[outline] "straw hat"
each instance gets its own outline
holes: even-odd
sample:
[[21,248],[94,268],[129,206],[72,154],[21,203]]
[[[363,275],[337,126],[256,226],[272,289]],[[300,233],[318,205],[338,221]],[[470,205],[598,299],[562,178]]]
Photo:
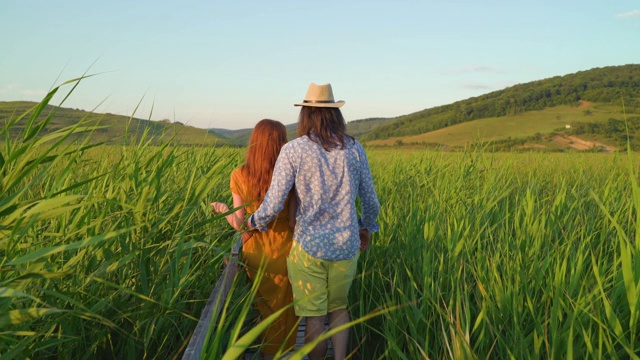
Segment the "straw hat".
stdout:
[[331,84],[327,83],[327,84],[318,85],[312,82],[309,86],[307,93],[302,103],[293,104],[296,106],[323,107],[341,107],[346,103],[343,101],[335,101],[332,90]]

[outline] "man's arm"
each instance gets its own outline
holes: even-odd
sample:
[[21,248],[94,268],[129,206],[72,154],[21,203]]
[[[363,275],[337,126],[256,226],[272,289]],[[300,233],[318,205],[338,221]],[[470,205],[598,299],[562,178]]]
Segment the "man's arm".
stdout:
[[376,221],[380,210],[380,206],[375,189],[371,172],[366,154],[361,146],[359,147],[361,166],[361,173],[358,194],[360,198],[362,206],[362,214],[359,220],[359,225],[360,229],[365,229],[371,232],[377,232],[379,227]]
[[289,149],[286,144],[282,149],[280,154],[276,162],[272,177],[271,184],[266,194],[262,203],[258,209],[248,220],[248,227],[258,229],[263,232],[267,230],[268,224],[276,218],[278,214],[282,211],[286,198],[294,183],[295,175],[294,167]]

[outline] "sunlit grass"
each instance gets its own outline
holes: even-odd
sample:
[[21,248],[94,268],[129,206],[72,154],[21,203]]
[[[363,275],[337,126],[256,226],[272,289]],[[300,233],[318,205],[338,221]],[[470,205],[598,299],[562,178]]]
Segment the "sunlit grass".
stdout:
[[[378,154],[371,159],[379,195],[384,205],[380,220],[381,231],[374,239],[372,248],[361,257],[362,274],[356,281],[352,299],[356,317],[386,304],[405,304],[399,310],[356,327],[354,342],[364,341],[360,354],[365,358],[518,358],[633,358],[640,347],[637,340],[640,328],[637,320],[640,268],[635,260],[639,249],[636,240],[637,187],[632,180],[627,156],[504,154],[477,154],[417,153],[402,156]],[[637,164],[637,157],[632,155],[632,164]]]
[[57,89],[44,102],[24,116],[29,119],[20,137],[9,137],[10,122],[3,128],[4,148],[1,152],[0,249],[0,352],[9,357],[26,357],[91,358],[97,355],[119,358],[162,357],[179,352],[192,332],[200,310],[221,270],[220,261],[230,247],[230,232],[212,222],[206,198],[227,196],[228,170],[238,163],[237,151],[212,148],[193,150],[172,145],[169,140],[163,147],[154,146],[144,137],[128,146],[85,145],[64,140],[80,132],[91,132],[95,127],[83,127],[82,123],[42,136],[38,134],[51,117],[41,111]]
[[[351,290],[351,349],[362,359],[471,358],[637,358],[639,349],[640,246],[637,241],[640,198],[637,155],[569,154],[487,154],[479,150],[461,153],[372,151],[369,157],[382,209],[379,219],[381,231],[374,235],[371,248],[360,256],[360,271]],[[0,355],[9,358],[180,358],[197,323],[202,308],[219,275],[235,234],[220,216],[212,218],[207,204],[214,199],[230,199],[229,173],[242,162],[242,151],[236,149],[179,147],[167,140],[162,147],[137,136],[126,146],[109,146],[91,143],[88,136],[99,124],[82,123],[44,135],[38,132],[47,126],[47,114],[39,106],[23,116],[28,122],[18,136],[8,136],[11,123],[1,124],[0,182]],[[252,325],[251,305],[255,292],[240,269],[228,300],[210,326],[204,358],[233,357],[254,345],[263,325]],[[294,358],[310,350],[306,346]]]

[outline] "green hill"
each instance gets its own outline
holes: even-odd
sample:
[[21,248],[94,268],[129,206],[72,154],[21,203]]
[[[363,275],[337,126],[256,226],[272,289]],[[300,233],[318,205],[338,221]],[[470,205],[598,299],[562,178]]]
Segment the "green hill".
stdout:
[[397,119],[395,118],[370,118],[366,119],[352,121],[347,123],[347,133],[352,136],[359,138],[373,131],[378,128],[391,123]]
[[[561,105],[537,111],[530,111],[520,114],[479,119],[416,135],[368,141],[368,146],[426,145],[444,147],[459,147],[476,143],[490,144],[491,148],[500,149],[534,148],[552,150],[572,148],[580,150],[587,150],[593,147],[624,148],[627,140],[631,140],[631,144],[634,149],[640,149],[640,137],[635,135],[640,129],[640,115],[623,111],[622,106],[602,103],[593,103],[582,101],[579,106]],[[625,119],[631,135],[629,138],[626,132]]]
[[[352,136],[358,138],[366,134],[379,127],[394,121],[394,118],[368,118],[370,119],[355,120],[347,123],[347,133]],[[252,128],[233,130],[218,128],[213,128],[208,130],[217,135],[225,138],[235,145],[246,146],[251,138]],[[290,140],[296,138],[297,123],[286,125],[288,138]]]
[[[170,139],[182,145],[227,145],[231,143],[222,137],[211,133],[206,130],[193,127],[177,122],[171,122],[167,120],[153,121],[108,113],[106,114],[93,113],[82,110],[59,107],[48,105],[42,114],[48,114],[55,109],[55,114],[52,120],[44,130],[46,134],[74,124],[85,118],[92,124],[98,124],[106,127],[95,131],[90,135],[93,142],[105,142],[109,144],[119,144],[123,142],[127,132],[129,138],[140,139],[146,131],[148,137],[153,137],[153,142],[160,143]],[[0,102],[0,126],[33,108],[38,103],[21,101]],[[23,119],[9,129],[9,136],[13,137],[23,132],[26,119]]]
[[[208,130],[209,132],[225,138],[232,144],[240,146],[244,146],[248,145],[253,129],[249,128],[233,130],[220,128],[212,128]],[[297,124],[284,125],[287,130],[287,136],[289,140],[294,139],[296,136],[295,132],[297,127]]]
[[[554,135],[579,136],[616,147],[630,139],[634,148],[640,149],[640,124],[637,132],[633,124],[630,137],[622,133],[620,123],[628,115],[640,114],[640,64],[598,68],[518,85],[480,96],[394,118],[371,118],[347,122],[347,133],[370,145],[425,144],[444,144],[450,146],[458,146],[479,141],[491,141],[506,147],[528,143],[542,147],[534,138],[552,139]],[[248,143],[252,129],[229,130],[223,129],[200,129],[177,122],[164,121],[153,121],[119,115],[90,113],[82,110],[48,106],[45,113],[56,110],[55,116],[44,132],[49,132],[75,124],[85,118],[106,127],[92,133],[92,140],[114,144],[123,143],[125,134],[138,140],[145,133],[159,143],[171,138],[180,144],[193,145],[234,145],[243,146]],[[36,102],[0,102],[0,125],[32,108]],[[23,131],[24,119],[10,129],[9,136],[16,136]],[[295,138],[296,124],[288,124],[287,129],[289,139]],[[622,103],[624,99],[625,111],[623,115]]]
[[623,99],[628,113],[637,113],[640,109],[640,65],[628,65],[597,68],[572,74],[517,85],[498,91],[460,101],[447,105],[432,108],[396,118],[394,122],[375,128],[369,133],[362,136],[361,141],[368,141],[413,136],[480,119],[484,119],[519,116],[531,111],[540,111],[562,105],[579,106],[581,100],[601,104],[621,104]]
[[220,128],[213,128],[206,130],[215,136],[219,136],[224,138],[231,143],[235,145],[242,146],[247,146],[250,137],[252,129],[244,129],[232,130]]

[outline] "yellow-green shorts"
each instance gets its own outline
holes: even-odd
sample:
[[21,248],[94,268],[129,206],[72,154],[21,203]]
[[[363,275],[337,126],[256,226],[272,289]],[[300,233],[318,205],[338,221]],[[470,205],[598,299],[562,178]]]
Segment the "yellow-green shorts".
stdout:
[[322,316],[339,309],[346,309],[348,293],[357,269],[357,262],[359,253],[353,258],[348,260],[334,261],[319,259],[308,254],[298,243],[294,240],[287,262],[289,279],[292,287],[295,304],[295,315],[300,316]]

